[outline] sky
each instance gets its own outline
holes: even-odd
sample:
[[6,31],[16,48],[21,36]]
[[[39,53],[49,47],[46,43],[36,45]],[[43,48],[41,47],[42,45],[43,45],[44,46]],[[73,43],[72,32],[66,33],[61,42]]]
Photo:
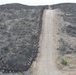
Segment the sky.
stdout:
[[0,3],[0,5],[4,4],[15,3],[19,3],[27,5],[51,5],[61,3],[76,3],[76,0],[1,0]]

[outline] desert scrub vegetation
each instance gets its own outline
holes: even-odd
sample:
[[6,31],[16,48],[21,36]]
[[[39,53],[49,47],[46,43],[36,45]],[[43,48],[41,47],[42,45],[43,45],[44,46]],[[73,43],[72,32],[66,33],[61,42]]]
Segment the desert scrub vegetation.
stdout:
[[56,60],[57,68],[60,70],[64,70],[64,67],[65,69],[68,65],[68,61],[62,57],[60,57]]
[[[21,72],[29,70],[30,66],[32,65],[33,61],[35,61],[36,58],[38,53],[39,43],[39,37],[41,32],[41,28],[42,24],[41,25],[42,20],[41,22],[42,19],[43,7],[31,7],[19,4],[11,4],[9,5],[10,4],[6,5],[0,6],[0,71],[4,72],[2,73],[16,72],[14,73],[19,72]],[[5,62],[7,63],[4,63]]]
[[61,62],[61,64],[66,66],[68,63],[65,59],[62,59]]
[[57,68],[60,70],[66,71],[64,70],[68,71],[66,70],[76,70],[76,55],[74,54],[67,54],[61,57],[58,57],[57,61],[56,59]]

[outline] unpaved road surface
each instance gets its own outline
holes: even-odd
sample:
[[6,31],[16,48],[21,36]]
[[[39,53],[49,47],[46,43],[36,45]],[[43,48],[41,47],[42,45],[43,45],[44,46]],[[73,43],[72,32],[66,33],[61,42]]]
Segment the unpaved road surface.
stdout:
[[57,74],[58,72],[56,70],[55,60],[57,56],[56,48],[55,43],[54,37],[55,38],[54,36],[55,34],[54,24],[53,26],[54,22],[53,24],[54,20],[55,12],[52,10],[46,10],[45,12],[44,10],[43,21],[42,34],[41,39],[41,43],[40,48],[41,56],[39,64],[40,64],[39,67],[39,71],[38,69],[39,73],[38,71],[39,74],[36,75],[59,75]]
[[58,73],[61,73],[57,70],[55,62],[58,56],[57,55],[57,49],[56,51],[57,44],[57,40],[55,36],[56,36],[55,33],[56,35],[56,31],[57,29],[55,25],[55,20],[57,19],[56,16],[56,10],[45,10],[43,16],[42,29],[42,33],[40,39],[40,46],[39,53],[40,53],[36,63],[35,62],[36,67],[33,75],[61,75]]

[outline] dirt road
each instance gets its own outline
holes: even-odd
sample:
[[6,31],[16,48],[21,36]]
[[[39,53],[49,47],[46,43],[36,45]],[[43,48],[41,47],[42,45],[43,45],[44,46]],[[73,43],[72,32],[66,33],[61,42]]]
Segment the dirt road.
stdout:
[[38,72],[39,74],[37,75],[57,75],[57,72],[54,70],[56,70],[55,59],[57,57],[55,57],[57,53],[56,50],[55,46],[54,37],[55,32],[54,29],[55,31],[53,23],[54,22],[54,18],[55,14],[53,10],[47,10],[45,11],[43,17],[44,15],[43,20],[43,26],[42,31],[43,29],[42,34],[41,41],[42,39],[40,47],[41,55],[40,62],[38,63],[40,63]]
[[39,56],[37,60],[38,61],[33,64],[37,66],[36,67],[33,75],[59,75],[59,71],[58,73],[56,66],[55,61],[57,57],[57,50],[56,52],[57,42],[56,44],[57,41],[55,37],[56,32],[55,27],[55,23],[54,23],[57,18],[56,17],[56,10],[45,10],[43,16],[42,31],[42,33],[40,39],[40,46],[39,53],[41,53],[37,56]]

